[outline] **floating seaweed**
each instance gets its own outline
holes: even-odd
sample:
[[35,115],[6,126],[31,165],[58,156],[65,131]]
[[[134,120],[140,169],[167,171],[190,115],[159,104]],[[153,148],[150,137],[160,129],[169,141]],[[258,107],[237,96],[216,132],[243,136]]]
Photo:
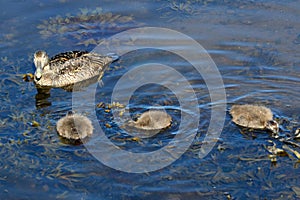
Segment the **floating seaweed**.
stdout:
[[207,6],[213,6],[218,5],[227,7],[231,9],[238,8],[246,8],[250,9],[258,6],[261,7],[267,7],[266,5],[260,2],[250,1],[240,1],[242,0],[237,1],[221,0],[222,1],[214,0],[190,0],[186,1],[178,0],[170,0],[166,1],[156,0],[163,3],[161,7],[157,9],[161,14],[162,18],[168,18],[168,21],[176,21],[189,18],[189,17],[201,14],[201,9],[206,7]]
[[134,20],[133,16],[130,15],[126,16],[127,15],[114,14],[110,12],[104,12],[99,6],[95,9],[83,8],[75,15],[68,14],[64,16],[57,15],[56,17],[52,17],[47,20],[45,20],[40,24],[36,27],[41,30],[39,32],[44,39],[53,38],[63,41],[71,40],[79,45],[89,46],[90,45],[97,45],[101,39],[133,27],[137,27],[139,25]]
[[280,62],[278,58],[279,53],[277,49],[269,45],[262,46],[258,45],[257,45],[253,51],[253,49],[248,52],[250,57],[255,58],[255,60],[247,62],[245,62],[245,65],[252,66],[253,66],[255,62],[255,65],[268,66],[275,66],[280,65]]
[[268,142],[272,143],[272,146],[267,146],[266,148],[269,153],[275,156],[287,156],[286,150],[285,152],[283,149],[279,148],[277,148],[277,146],[272,140],[268,140]]
[[4,118],[6,119],[0,119],[0,128],[5,127],[7,123],[8,119],[9,118]]
[[234,61],[230,60],[231,64],[234,62],[234,65],[242,66],[237,73],[240,75],[254,76],[261,75],[265,74],[269,69],[268,67],[283,65],[283,61],[279,59],[279,52],[276,47],[270,44],[261,44],[254,40],[250,38],[246,38],[242,41],[245,43],[254,43],[254,46],[242,46],[233,44],[228,44],[220,45],[220,50],[224,51],[231,51],[237,53],[239,56],[234,57]]
[[122,109],[122,111],[125,107],[125,105],[118,102],[114,102],[106,104],[103,102],[98,102],[100,103],[96,104],[96,107],[99,108],[104,109],[104,112],[109,113],[111,112],[111,109]]
[[34,120],[30,123],[32,127],[39,127],[41,125],[36,121]]
[[18,32],[16,24],[18,24],[15,22],[19,19],[14,18],[12,19],[10,19],[2,20],[2,24],[1,22],[0,26],[1,31],[0,36],[0,44],[4,46],[10,47],[14,46],[21,41],[18,38]]
[[162,12],[162,18],[166,18],[170,19],[167,21],[176,21],[188,18],[192,16],[200,14],[200,12],[196,9],[199,7],[196,7],[195,3],[194,3],[190,1],[167,1],[164,5],[163,3],[163,7],[156,9],[161,12]]
[[[28,60],[30,60],[30,57],[26,58],[15,59],[10,57],[11,56],[5,56],[0,58],[0,67],[1,65],[0,72],[0,91],[3,90],[7,92],[9,93],[7,94],[14,93],[13,97],[11,98],[15,98],[15,95],[16,91],[17,91],[23,94],[29,91],[32,91],[34,88],[33,84],[23,84],[22,78],[24,80],[28,79],[29,82],[30,80],[30,73],[29,73],[25,75],[24,74],[22,66],[24,66],[24,63],[28,63]],[[14,88],[11,90],[9,89]]]
[[300,160],[300,153],[297,151],[293,149],[286,145],[283,145],[283,149],[284,149],[291,152],[295,155],[298,160]]

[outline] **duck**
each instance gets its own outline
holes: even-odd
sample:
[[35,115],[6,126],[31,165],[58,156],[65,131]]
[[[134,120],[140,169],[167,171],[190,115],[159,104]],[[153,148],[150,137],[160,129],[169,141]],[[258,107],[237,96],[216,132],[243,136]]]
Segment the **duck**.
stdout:
[[230,113],[232,117],[232,121],[236,124],[241,126],[249,128],[258,129],[268,130],[276,134],[279,132],[279,124],[274,120],[273,119],[273,115],[272,111],[268,108],[264,106],[262,106],[246,104],[247,105],[233,105],[230,110]]
[[35,84],[41,87],[63,87],[67,86],[90,79],[97,76],[99,81],[101,79],[107,67],[113,62],[118,59],[118,56],[114,54],[109,54],[105,56],[96,53],[84,51],[71,51],[58,54],[50,58],[45,51],[39,50],[34,53],[34,64],[36,68],[34,75],[34,80]]
[[64,138],[67,139],[76,141],[77,140],[82,140],[92,136],[93,132],[93,126],[91,120],[86,117],[82,115],[71,112],[68,112],[65,116],[58,120],[56,127],[56,129],[59,135]]
[[136,121],[129,121],[128,125],[135,128],[148,131],[164,129],[170,126],[172,121],[172,117],[166,112],[158,110],[150,110],[143,113],[142,114]]

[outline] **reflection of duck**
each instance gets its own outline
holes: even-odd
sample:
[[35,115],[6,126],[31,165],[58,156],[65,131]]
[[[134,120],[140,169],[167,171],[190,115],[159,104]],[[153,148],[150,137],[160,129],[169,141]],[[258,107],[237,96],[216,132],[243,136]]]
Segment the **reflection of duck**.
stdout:
[[34,55],[34,62],[36,69],[34,76],[34,81],[37,85],[41,86],[58,87],[62,87],[66,86],[86,80],[94,77],[99,75],[99,79],[102,77],[105,70],[110,63],[117,59],[117,56],[104,56],[94,53],[89,53],[85,51],[72,51],[59,54],[49,59],[49,58],[45,51],[37,51]]
[[86,117],[78,114],[74,114],[70,111],[66,116],[60,119],[57,123],[57,124],[56,128],[59,135],[67,139],[76,140],[83,139],[92,135],[93,131],[93,126],[91,121]]
[[145,112],[136,120],[138,121],[130,121],[128,125],[139,129],[148,130],[157,130],[166,128],[170,126],[172,121],[172,119],[170,115],[165,112],[157,110],[152,110]]
[[273,114],[271,110],[270,109],[263,106],[249,105],[233,105],[230,111],[230,113],[232,116],[232,121],[238,125],[250,128],[259,129],[267,129],[273,132],[274,133],[278,133],[279,129],[279,127],[278,123],[274,120],[273,119]]

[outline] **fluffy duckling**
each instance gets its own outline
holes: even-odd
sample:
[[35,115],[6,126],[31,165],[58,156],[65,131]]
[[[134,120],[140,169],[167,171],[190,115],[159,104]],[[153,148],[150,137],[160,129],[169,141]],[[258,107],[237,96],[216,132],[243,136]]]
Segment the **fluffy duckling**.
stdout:
[[172,120],[171,116],[167,113],[162,111],[156,110],[150,110],[145,112],[136,120],[138,121],[130,121],[128,125],[134,127],[138,129],[147,130],[145,131],[158,130],[163,129],[169,127],[171,124]]
[[92,123],[87,117],[69,112],[67,115],[59,120],[56,127],[58,134],[64,138],[74,140],[81,140],[91,136],[93,133],[93,127]]
[[98,80],[100,80],[109,64],[118,59],[118,56],[111,54],[112,55],[103,56],[95,53],[83,51],[72,51],[59,54],[49,59],[48,54],[44,51],[37,51],[34,55],[34,62],[36,69],[34,76],[34,81],[36,85],[44,87],[63,87],[87,80],[99,75]]
[[274,133],[278,133],[279,129],[279,127],[278,123],[274,120],[273,119],[273,115],[272,111],[268,108],[261,106],[252,105],[246,104],[248,105],[233,105],[230,111],[230,113],[232,117],[232,121],[238,125],[245,127],[256,129],[266,129],[271,131]]

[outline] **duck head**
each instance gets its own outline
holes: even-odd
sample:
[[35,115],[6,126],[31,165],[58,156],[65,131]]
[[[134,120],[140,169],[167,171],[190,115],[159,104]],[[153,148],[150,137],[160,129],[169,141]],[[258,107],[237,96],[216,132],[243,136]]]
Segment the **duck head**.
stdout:
[[37,81],[41,79],[43,71],[43,68],[44,70],[45,66],[47,66],[49,62],[49,58],[46,52],[44,51],[37,51],[36,53],[35,51],[34,58],[34,62],[36,69],[34,77]]
[[277,134],[279,131],[279,125],[275,120],[272,120],[268,121],[268,122],[266,126],[266,130],[267,129],[271,131],[275,134]]

